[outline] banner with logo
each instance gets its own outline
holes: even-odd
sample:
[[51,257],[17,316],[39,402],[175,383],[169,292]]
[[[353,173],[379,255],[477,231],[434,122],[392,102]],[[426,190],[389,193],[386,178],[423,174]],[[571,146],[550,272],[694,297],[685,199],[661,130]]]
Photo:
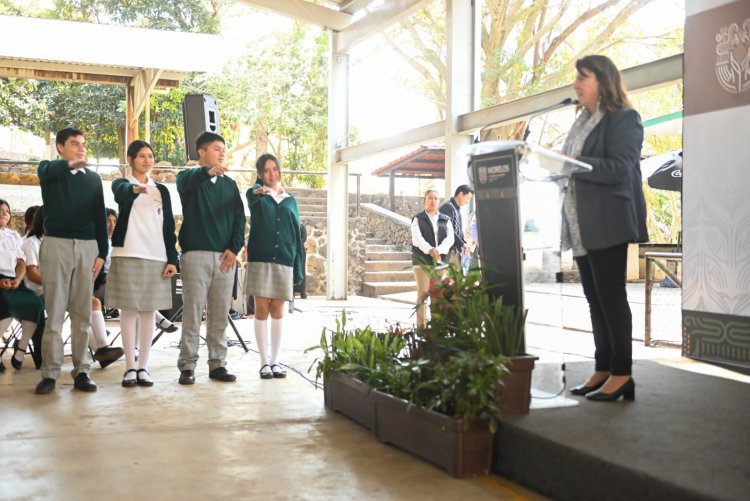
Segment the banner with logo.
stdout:
[[750,0],[692,0],[686,3],[687,15],[685,31],[684,70],[683,249],[683,353],[688,357],[735,366],[750,367]]

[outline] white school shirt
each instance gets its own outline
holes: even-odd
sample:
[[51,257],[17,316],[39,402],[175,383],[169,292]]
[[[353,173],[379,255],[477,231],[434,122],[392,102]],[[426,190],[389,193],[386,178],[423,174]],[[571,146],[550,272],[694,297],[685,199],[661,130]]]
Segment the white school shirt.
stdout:
[[[423,253],[428,254],[429,252],[434,246],[423,237],[419,228],[418,218],[414,217],[411,224],[411,232],[413,245],[420,249]],[[453,231],[450,219],[446,237],[436,247],[440,255],[448,254],[455,240]],[[436,239],[438,236],[438,220],[440,213],[439,211],[433,215],[428,213],[427,214],[429,220],[430,220]]]
[[[27,267],[32,266],[40,267],[39,256],[40,247],[42,240],[39,236],[27,237],[23,244],[23,250],[25,257]],[[23,283],[38,296],[43,294],[43,286],[35,283],[28,278],[28,273],[24,276]]]
[[268,187],[269,191],[271,192],[267,195],[270,196],[275,200],[277,204],[280,204],[282,200],[283,200],[291,195],[285,191],[280,193]]
[[[167,262],[167,257],[163,234],[163,201],[155,182],[149,177],[147,181],[147,192],[141,194],[134,200],[127,224],[127,229],[123,246],[112,248],[112,257],[130,257]],[[127,177],[128,181],[135,184],[142,184],[132,175]]]
[[16,231],[6,228],[0,229],[0,274],[9,277],[16,277],[16,269],[17,259],[25,260],[25,256],[22,248],[23,242],[19,234]]

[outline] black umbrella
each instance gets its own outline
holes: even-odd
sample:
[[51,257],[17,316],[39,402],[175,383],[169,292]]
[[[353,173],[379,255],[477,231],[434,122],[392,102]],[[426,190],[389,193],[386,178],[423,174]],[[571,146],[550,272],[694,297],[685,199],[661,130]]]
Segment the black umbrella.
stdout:
[[648,177],[647,182],[650,187],[656,189],[672,191],[682,191],[682,151],[680,153],[656,169],[652,175]]

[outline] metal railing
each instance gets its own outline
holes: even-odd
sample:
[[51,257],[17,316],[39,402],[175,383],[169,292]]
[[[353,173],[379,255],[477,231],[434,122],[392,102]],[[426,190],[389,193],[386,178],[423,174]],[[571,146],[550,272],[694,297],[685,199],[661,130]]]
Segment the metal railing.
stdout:
[[645,292],[645,324],[644,345],[649,346],[653,345],[652,336],[652,293],[654,282],[654,265],[663,271],[667,278],[673,282],[678,288],[682,288],[681,278],[677,276],[676,267],[674,271],[669,269],[668,263],[678,263],[682,261],[682,252],[647,252],[644,254],[645,260],[646,273]]
[[[355,203],[356,211],[356,217],[359,217],[360,213],[361,173],[350,173],[347,175],[355,177],[356,181]],[[292,178],[296,175],[329,175],[327,171],[284,170],[283,170],[282,175],[286,176],[288,175]],[[88,167],[98,173],[101,168],[117,168],[122,174],[129,165],[123,164],[95,164],[91,163]],[[40,163],[37,161],[20,161],[0,159],[0,165],[28,165],[33,167],[33,173],[36,173],[36,166]],[[194,166],[155,166],[154,169],[159,170],[182,170],[196,167]],[[255,170],[252,168],[230,168],[228,172],[245,173]]]

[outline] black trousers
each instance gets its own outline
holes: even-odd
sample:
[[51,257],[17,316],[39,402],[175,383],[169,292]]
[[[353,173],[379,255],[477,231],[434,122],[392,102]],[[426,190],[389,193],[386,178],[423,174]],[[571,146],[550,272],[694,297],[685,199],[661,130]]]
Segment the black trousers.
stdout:
[[627,242],[606,249],[596,250],[587,250],[587,256],[575,258],[580,272],[581,281],[589,306],[595,345],[595,363],[596,371],[607,371],[614,375],[630,375],[632,371],[632,316],[626,292]]

